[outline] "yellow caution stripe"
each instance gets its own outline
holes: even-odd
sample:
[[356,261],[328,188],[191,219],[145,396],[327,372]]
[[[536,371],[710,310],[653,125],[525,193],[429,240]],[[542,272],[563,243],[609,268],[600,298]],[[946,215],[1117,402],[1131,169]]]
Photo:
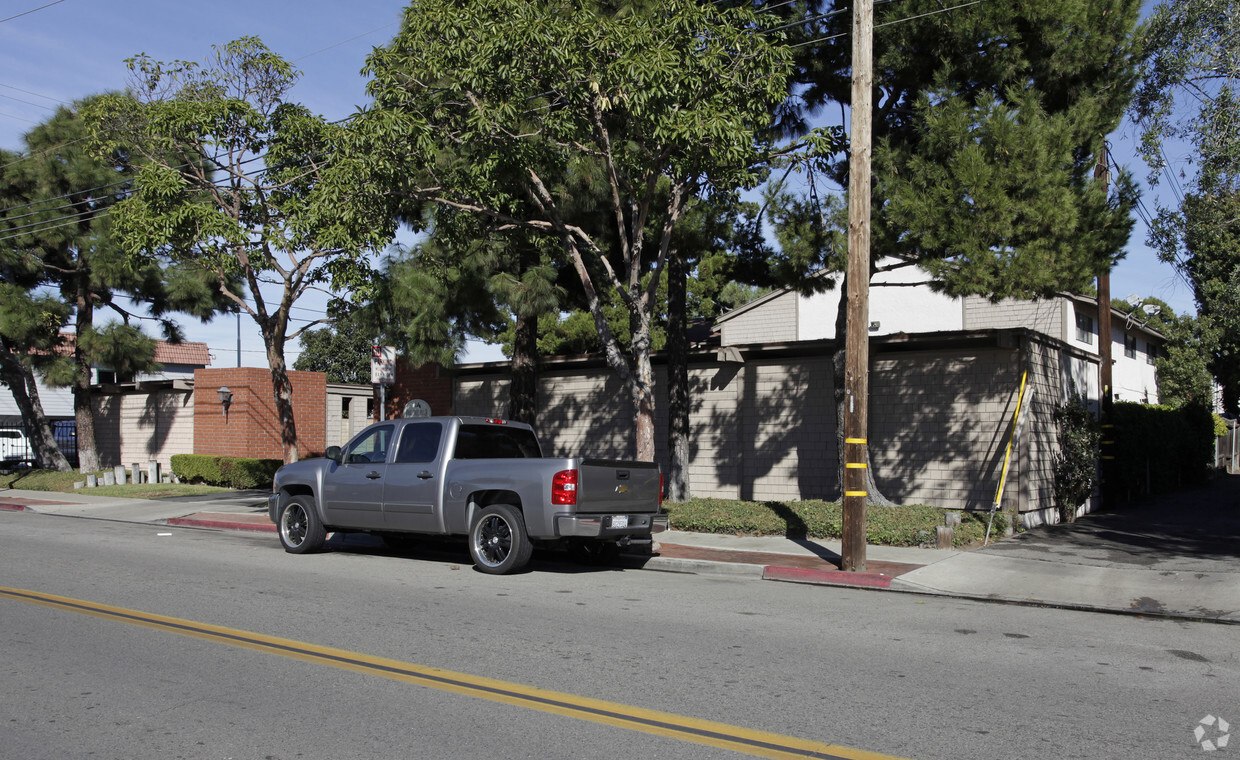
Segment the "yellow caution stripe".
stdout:
[[845,441],[846,444],[867,444],[867,439],[863,438],[846,438]]
[[767,758],[817,758],[821,760],[900,760],[892,756],[771,733],[508,682],[272,636],[32,591],[0,587],[0,598],[21,601],[287,657],[554,714]]
[[846,469],[865,469],[869,466],[865,463],[850,463],[852,462],[844,464]]
[[844,494],[845,497],[865,497],[868,495],[868,491],[845,491]]

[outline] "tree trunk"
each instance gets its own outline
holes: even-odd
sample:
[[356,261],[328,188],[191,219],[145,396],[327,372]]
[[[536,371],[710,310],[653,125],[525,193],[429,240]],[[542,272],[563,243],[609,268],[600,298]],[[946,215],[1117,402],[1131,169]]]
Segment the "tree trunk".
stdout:
[[[834,348],[831,355],[832,381],[835,409],[837,449],[837,478],[842,494],[844,481],[844,457],[845,445],[844,441],[845,391],[845,368],[848,279],[845,275],[841,289],[841,297],[836,318]],[[880,490],[875,480],[867,445],[866,450],[866,487],[868,504],[880,506],[896,506]]]
[[691,403],[688,370],[687,299],[687,264],[683,256],[672,254],[668,261],[668,335],[667,339],[668,359],[668,424],[669,470],[666,481],[668,501],[684,501],[690,498],[689,459],[690,427],[690,407]]
[[23,421],[23,426],[29,437],[37,468],[68,472],[72,467],[57,445],[52,428],[44,413],[33,374],[28,366],[17,356],[11,352],[7,344],[0,337],[0,380],[10,388]]
[[537,329],[538,315],[517,315],[514,339],[510,381],[508,418],[535,426],[537,413],[537,394],[538,382],[537,359]]
[[96,440],[91,389],[91,362],[83,346],[83,337],[89,335],[93,329],[93,303],[89,286],[90,274],[79,259],[79,265],[75,312],[74,362],[76,367],[73,396],[76,436],[80,473],[96,473],[102,468]]
[[299,443],[293,411],[292,397],[293,389],[290,381],[283,351],[283,336],[273,336],[264,328],[263,335],[266,346],[273,392],[281,434],[281,440],[285,464],[296,462],[300,457]]

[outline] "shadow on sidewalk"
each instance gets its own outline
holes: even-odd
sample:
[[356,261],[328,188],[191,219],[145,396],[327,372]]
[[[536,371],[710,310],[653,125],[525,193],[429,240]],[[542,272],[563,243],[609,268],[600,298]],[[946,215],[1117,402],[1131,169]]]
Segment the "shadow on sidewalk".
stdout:
[[1240,475],[1221,475],[1204,485],[1144,500],[1110,512],[1085,515],[1074,523],[1045,526],[1033,529],[980,550],[989,553],[1010,553],[1034,558],[1075,557],[1081,560],[1097,560],[1123,565],[1151,567],[1165,563],[1190,562],[1202,565],[1205,570],[1210,563],[1227,563],[1234,572],[1234,563],[1240,559]]

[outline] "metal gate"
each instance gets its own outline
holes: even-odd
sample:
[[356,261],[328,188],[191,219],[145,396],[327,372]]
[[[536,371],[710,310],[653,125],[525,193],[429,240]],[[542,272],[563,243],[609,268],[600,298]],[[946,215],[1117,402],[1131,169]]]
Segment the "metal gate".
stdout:
[[[29,437],[21,424],[8,423],[0,425],[0,466],[9,468],[17,466],[34,466],[35,458]],[[76,434],[76,424],[74,420],[52,420],[51,425],[56,443],[72,467],[78,467],[78,458]]]

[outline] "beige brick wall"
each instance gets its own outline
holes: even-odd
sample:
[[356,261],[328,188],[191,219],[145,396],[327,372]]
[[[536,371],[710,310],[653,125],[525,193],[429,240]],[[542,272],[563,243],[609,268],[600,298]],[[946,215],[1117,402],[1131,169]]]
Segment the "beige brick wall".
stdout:
[[793,341],[798,340],[798,311],[799,296],[793,292],[785,292],[763,303],[760,308],[754,308],[723,321],[720,325],[721,342],[723,346]]
[[96,437],[101,463],[105,468],[120,465],[128,467],[135,462],[144,466],[150,460],[159,461],[165,471],[169,471],[171,455],[193,453],[194,437],[194,408],[191,391],[169,391],[95,396],[94,402]]

